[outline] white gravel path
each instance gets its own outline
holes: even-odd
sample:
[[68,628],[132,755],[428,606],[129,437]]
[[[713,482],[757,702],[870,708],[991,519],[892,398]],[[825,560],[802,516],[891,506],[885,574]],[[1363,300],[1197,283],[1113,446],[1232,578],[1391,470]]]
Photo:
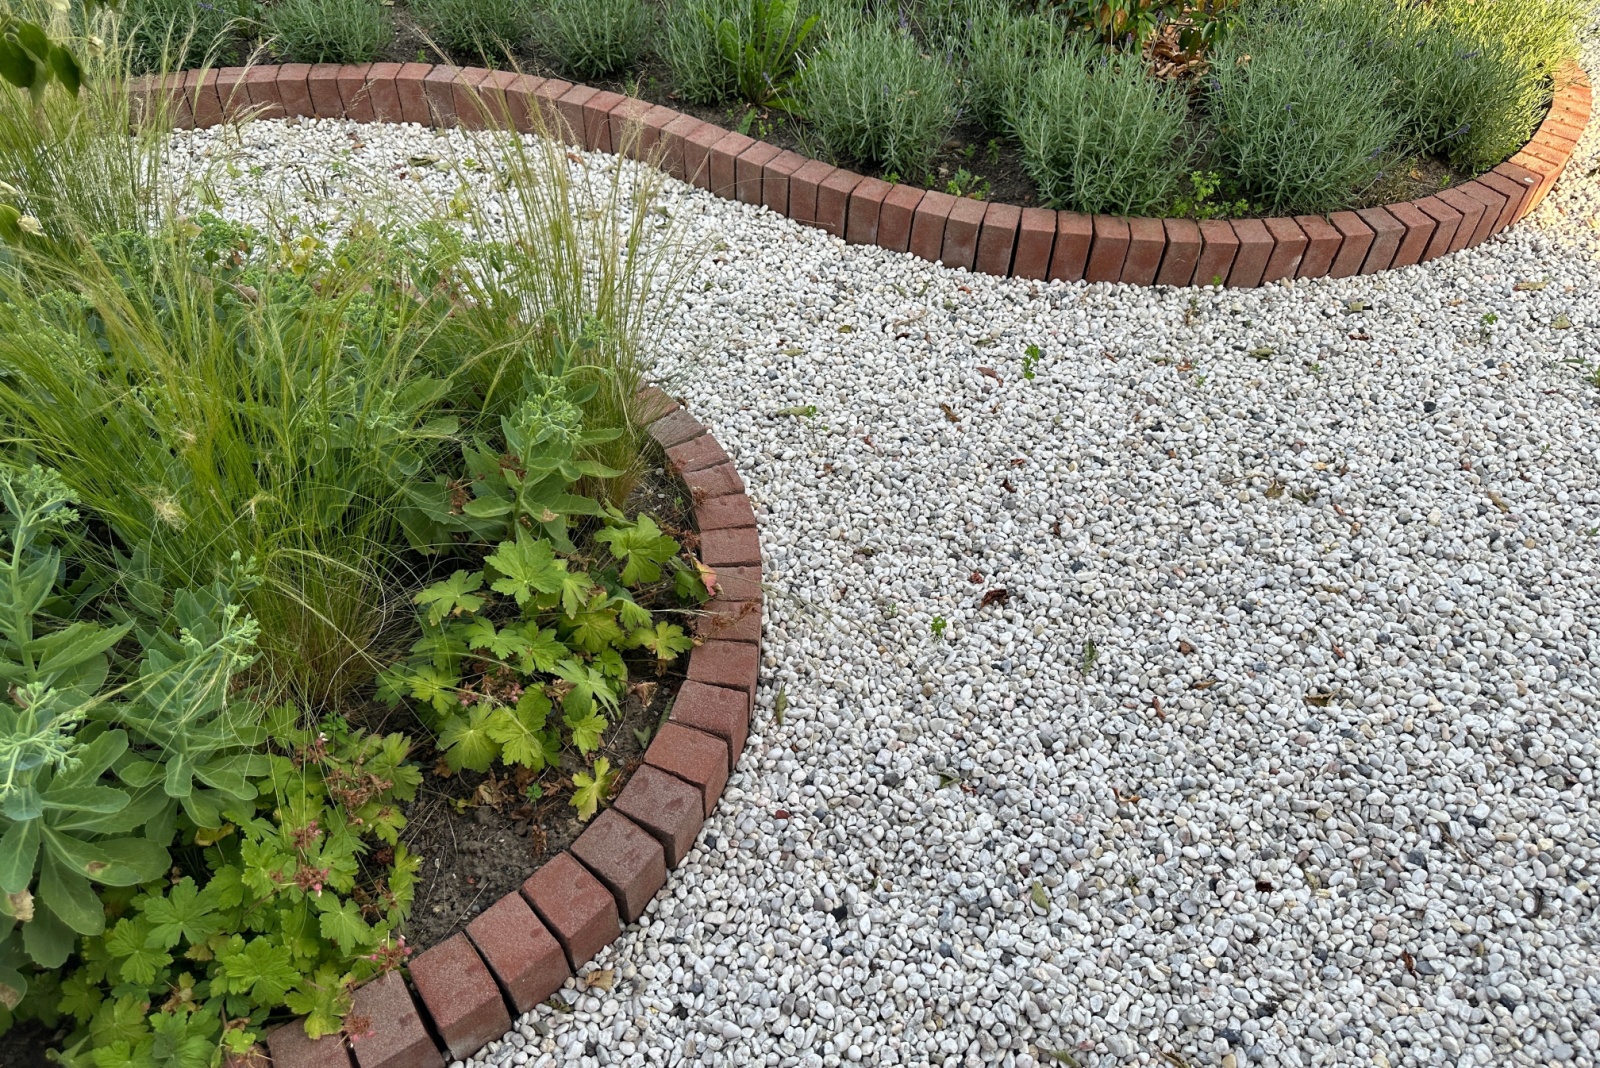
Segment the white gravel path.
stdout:
[[[1222,1065],[1593,1065],[1600,1062],[1600,812],[1595,805],[1600,645],[1600,392],[1583,367],[1600,361],[1600,137],[1593,126],[1567,176],[1533,219],[1481,249],[1381,276],[1240,291],[1183,291],[997,281],[834,240],[775,216],[674,186],[667,208],[716,246],[672,331],[680,391],[735,457],[756,504],[770,580],[764,680],[748,751],[702,841],[642,920],[596,962],[617,972],[612,990],[578,983],[563,993],[575,1011],[538,1010],[474,1065]],[[285,187],[284,150],[341,154],[359,183],[393,170],[435,136],[419,129],[364,130],[355,150],[341,124],[256,125],[245,138],[261,189]],[[179,155],[216,146],[216,134],[181,136]],[[1600,71],[1600,40],[1589,38],[1588,69]],[[814,419],[772,414],[813,403]]]

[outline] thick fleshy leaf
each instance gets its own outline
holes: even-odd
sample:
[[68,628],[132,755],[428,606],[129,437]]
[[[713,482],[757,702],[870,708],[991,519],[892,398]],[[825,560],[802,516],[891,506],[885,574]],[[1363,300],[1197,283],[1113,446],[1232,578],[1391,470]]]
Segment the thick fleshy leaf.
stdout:
[[40,843],[40,826],[38,821],[31,820],[23,823],[13,823],[0,838],[0,890],[8,894],[20,893],[27,889],[32,879]]
[[63,965],[76,944],[76,936],[53,912],[43,907],[37,908],[34,920],[22,926],[23,945],[30,958],[39,966],[53,970]]
[[104,931],[105,921],[104,909],[99,898],[85,877],[64,867],[54,855],[47,853],[42,862],[36,909],[41,905],[51,911],[78,934],[96,935]]

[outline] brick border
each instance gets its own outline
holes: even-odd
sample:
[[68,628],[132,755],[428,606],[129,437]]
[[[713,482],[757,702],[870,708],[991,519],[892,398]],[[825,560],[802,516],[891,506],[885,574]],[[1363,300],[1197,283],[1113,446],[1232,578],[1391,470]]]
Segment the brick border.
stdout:
[[693,845],[716,804],[745,744],[760,663],[762,594],[755,514],[737,470],[710,432],[664,392],[652,386],[639,394],[651,436],[666,452],[668,470],[684,480],[702,538],[700,559],[719,574],[718,589],[694,628],[702,643],[689,654],[688,674],[668,718],[616,800],[593,820],[568,850],[549,859],[516,890],[491,905],[460,932],[414,956],[408,980],[396,971],[378,977],[355,991],[353,1013],[370,1021],[369,1029],[353,1038],[332,1034],[312,1042],[296,1020],[266,1035],[267,1056],[227,1059],[228,1068],[442,1068],[451,1061],[465,1059],[509,1031],[513,1020],[548,999],[581,967],[620,935],[623,924],[636,921]]
[[557,79],[450,66],[378,63],[352,66],[292,64],[211,70],[136,79],[130,89],[138,97],[171,92],[176,127],[208,127],[249,111],[267,117],[298,116],[482,127],[487,116],[522,130],[553,129],[574,145],[609,152],[621,149],[625,127],[638,131],[635,154],[656,152],[667,173],[726,198],[759,205],[853,243],[875,245],[985,274],[1041,280],[1110,281],[1144,285],[1252,287],[1295,278],[1344,277],[1424,262],[1482,243],[1538,207],[1568,163],[1591,115],[1590,79],[1575,63],[1558,75],[1549,111],[1531,140],[1511,158],[1475,180],[1411,201],[1323,216],[1203,221],[1092,216],[960,199],[912,185],[894,185],[816,161],[661,106]]

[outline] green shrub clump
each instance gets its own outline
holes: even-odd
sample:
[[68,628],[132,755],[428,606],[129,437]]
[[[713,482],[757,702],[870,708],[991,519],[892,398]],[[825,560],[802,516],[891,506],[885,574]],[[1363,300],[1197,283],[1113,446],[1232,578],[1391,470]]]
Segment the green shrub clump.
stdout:
[[544,0],[533,25],[535,42],[551,62],[563,72],[582,79],[604,78],[635,67],[645,50],[653,27],[653,17],[643,0]]
[[1016,126],[1025,168],[1039,188],[1042,200],[1053,207],[1127,215],[1158,214],[1174,198],[1191,157],[1181,141],[1186,119],[1186,102],[1180,88],[1151,78],[1137,61],[1099,56],[1080,49],[1042,66],[1028,85],[1020,101]]
[[658,47],[659,54],[671,71],[673,88],[682,99],[697,104],[717,104],[733,99],[738,91],[738,73],[719,46],[714,27],[725,19],[739,19],[749,0],[676,0],[667,6]]
[[1065,46],[1065,26],[1047,14],[1020,14],[1005,0],[983,0],[970,6],[970,15],[959,23],[949,41],[949,47],[965,57],[964,93],[965,107],[970,116],[992,134],[1005,135],[1014,132],[1023,93],[1041,66],[1063,54]]
[[411,11],[430,40],[444,49],[460,62],[496,60],[520,46],[527,37],[532,19],[531,0],[412,0]]
[[863,21],[856,32],[836,36],[807,64],[800,90],[800,107],[823,149],[835,157],[877,167],[892,175],[920,178],[943,143],[956,116],[957,88],[953,71],[943,57],[927,55],[917,38],[885,18]]
[[130,0],[123,14],[121,25],[130,65],[134,74],[194,68],[209,62],[214,65],[234,65],[243,62],[245,29],[256,12],[256,5],[250,0]]
[[1258,208],[1271,214],[1326,212],[1348,206],[1378,177],[1388,163],[1403,120],[1385,105],[1391,87],[1382,73],[1359,63],[1348,49],[1325,33],[1290,22],[1274,22],[1237,36],[1215,54],[1207,99],[1214,138],[1211,148],[1219,165]]
[[389,11],[377,0],[281,0],[269,10],[267,25],[273,37],[273,47],[278,56],[289,62],[350,64],[372,62],[388,45],[395,35]]

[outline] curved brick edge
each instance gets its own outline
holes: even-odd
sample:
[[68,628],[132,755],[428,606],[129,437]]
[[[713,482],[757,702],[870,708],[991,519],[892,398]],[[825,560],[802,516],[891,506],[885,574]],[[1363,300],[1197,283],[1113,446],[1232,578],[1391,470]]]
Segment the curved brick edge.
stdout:
[[632,127],[634,155],[657,154],[666,172],[726,198],[760,205],[855,244],[871,244],[986,274],[1043,280],[1117,281],[1145,285],[1252,287],[1291,278],[1346,277],[1424,262],[1481,243],[1530,213],[1547,194],[1573,154],[1591,113],[1589,77],[1574,63],[1558,76],[1549,111],[1529,144],[1486,174],[1437,194],[1381,207],[1282,218],[1197,221],[1094,215],[960,199],[941,192],[867,178],[644,101],[555,79],[479,69],[412,63],[377,63],[351,66],[291,64],[209,70],[136,80],[133,90],[140,98],[161,90],[171,92],[179,128],[211,126],[247,109],[266,117],[298,116],[482,127],[484,104],[494,120],[524,130],[560,130],[573,145],[614,152],[628,143],[622,132]]
[[685,482],[701,537],[699,558],[717,573],[718,591],[696,624],[702,643],[691,652],[687,677],[665,723],[614,803],[598,815],[574,843],[468,924],[467,929],[416,955],[409,964],[410,983],[398,972],[388,973],[356,989],[347,1027],[353,1037],[333,1035],[310,1041],[298,1020],[275,1029],[265,1038],[270,1053],[228,1058],[228,1068],[436,1068],[470,1056],[511,1030],[513,1020],[551,997],[582,966],[618,937],[624,924],[636,921],[699,836],[744,748],[759,668],[762,602],[760,555],[754,513],[739,475],[716,439],[677,402],[653,387],[640,394],[651,435],[665,450],[668,468]]

